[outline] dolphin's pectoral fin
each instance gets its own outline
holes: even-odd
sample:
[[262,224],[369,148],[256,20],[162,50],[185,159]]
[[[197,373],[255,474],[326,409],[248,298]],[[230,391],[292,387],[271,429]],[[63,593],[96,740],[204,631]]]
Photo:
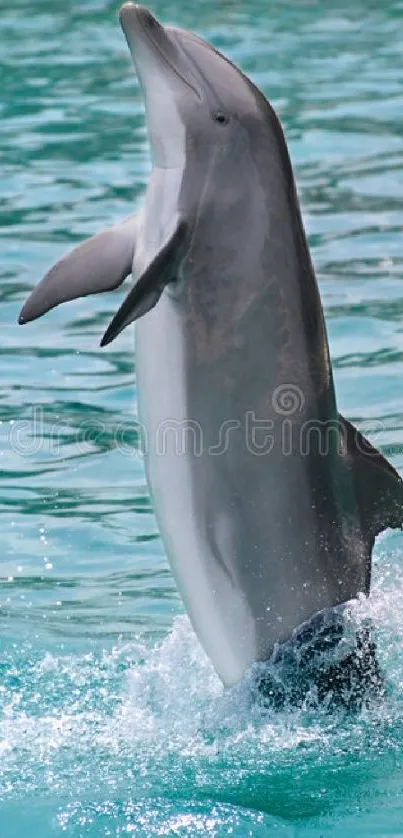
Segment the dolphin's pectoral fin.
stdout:
[[131,272],[135,245],[136,233],[139,217],[132,215],[119,224],[92,237],[71,251],[53,266],[30,295],[19,316],[19,323],[24,324],[39,317],[61,303],[95,293],[109,291],[117,288]]
[[151,263],[135,283],[112,320],[101,341],[101,346],[105,346],[114,340],[125,327],[145,314],[155,306],[167,284],[176,279],[180,264],[183,258],[188,237],[188,224],[179,218],[174,230]]
[[403,528],[403,480],[395,469],[377,449],[347,420],[340,415],[340,419],[346,444],[348,463],[353,472],[357,496],[360,507],[362,525],[370,552],[377,535],[387,528]]

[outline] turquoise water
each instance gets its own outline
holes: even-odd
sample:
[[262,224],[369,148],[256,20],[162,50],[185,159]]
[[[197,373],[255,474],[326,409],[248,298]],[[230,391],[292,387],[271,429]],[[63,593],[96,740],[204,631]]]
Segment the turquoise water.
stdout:
[[[124,292],[73,302],[24,329],[15,324],[20,305],[47,267],[72,244],[132,211],[142,200],[149,168],[142,104],[117,19],[117,3],[104,0],[16,0],[9,6],[2,0],[0,18],[1,75],[0,194],[1,355],[0,496],[2,550],[0,568],[0,838],[67,836],[280,836],[296,838],[403,835],[403,570],[403,535],[387,532],[376,543],[373,596],[355,607],[357,620],[373,617],[387,688],[385,700],[354,718],[311,711],[271,714],[251,706],[245,685],[225,693],[185,618],[158,536],[138,450],[133,337],[129,329],[106,351],[98,343]],[[316,3],[311,0],[160,2],[151,5],[158,17],[201,32],[244,68],[274,102],[287,134],[324,303],[340,408],[403,470],[403,236],[403,4],[390,0]]]

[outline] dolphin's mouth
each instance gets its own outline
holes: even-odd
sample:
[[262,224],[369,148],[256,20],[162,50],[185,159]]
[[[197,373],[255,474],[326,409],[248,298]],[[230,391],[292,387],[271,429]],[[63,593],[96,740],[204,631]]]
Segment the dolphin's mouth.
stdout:
[[[168,48],[179,50],[179,45],[173,46],[171,38],[167,35],[167,31],[153,16],[148,10],[139,5],[129,2],[122,6],[119,13],[119,19],[137,70],[141,78],[141,68],[136,56],[136,37],[139,29],[152,47],[168,68],[183,84],[189,88],[198,99],[202,100],[201,92],[191,80],[181,72],[174,60],[167,53]],[[175,36],[175,29],[169,29],[170,36]]]

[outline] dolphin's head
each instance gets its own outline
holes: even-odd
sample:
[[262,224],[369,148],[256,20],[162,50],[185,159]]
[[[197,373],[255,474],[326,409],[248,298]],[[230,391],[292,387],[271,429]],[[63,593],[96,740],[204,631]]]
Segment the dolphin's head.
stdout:
[[257,113],[264,98],[246,77],[227,59],[199,37],[181,29],[162,26],[148,10],[141,6],[127,2],[120,10],[120,21],[129,46],[144,96],[149,137],[153,162],[156,167],[182,167],[189,149],[193,147],[198,154],[199,160],[216,147],[229,149],[236,145],[242,132],[242,122]]
[[[231,265],[233,287],[243,288],[252,273],[260,276],[259,269],[270,229],[272,259],[276,262],[273,241],[288,254],[293,245],[294,230],[298,241],[304,241],[291,166],[280,124],[268,101],[245,75],[223,55],[196,35],[180,29],[162,26],[147,9],[134,3],[125,3],[120,10],[120,21],[130,49],[144,95],[148,130],[154,169],[148,185],[145,211],[81,245],[54,266],[34,291],[21,313],[20,323],[27,322],[62,302],[117,287],[133,271],[137,281],[105,334],[103,344],[110,342],[126,325],[147,313],[158,301],[165,287],[174,295],[200,287],[208,296],[208,282],[213,285],[217,322],[229,322],[227,284],[214,281],[217,274],[206,268],[206,254],[213,253],[222,270],[225,265]],[[248,247],[239,250],[239,233],[245,231],[246,218]],[[223,295],[221,321],[217,314],[219,293]],[[283,223],[291,211],[292,218],[289,224]],[[287,230],[290,238],[283,247]],[[234,282],[234,271],[240,282]],[[217,228],[220,232],[218,249]]]

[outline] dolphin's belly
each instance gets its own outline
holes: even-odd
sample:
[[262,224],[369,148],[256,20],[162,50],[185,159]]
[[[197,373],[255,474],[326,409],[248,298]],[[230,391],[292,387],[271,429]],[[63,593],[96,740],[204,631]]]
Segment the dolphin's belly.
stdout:
[[214,410],[214,394],[206,392],[204,401],[197,398],[197,385],[189,372],[188,355],[185,351],[182,318],[175,301],[165,293],[156,308],[136,325],[136,362],[140,415],[146,431],[146,467],[156,515],[164,545],[180,592],[196,633],[224,683],[235,683],[253,661],[268,658],[276,642],[288,639],[295,627],[318,611],[350,599],[360,588],[359,573],[347,552],[349,535],[342,531],[337,503],[326,484],[326,467],[320,477],[308,466],[306,457],[285,456],[281,443],[260,457],[243,446],[245,427],[234,427],[225,434],[225,416]]
[[[185,361],[179,317],[168,297],[164,294],[158,306],[136,327],[136,369],[140,417],[145,429],[146,445],[146,468],[156,516],[166,552],[182,598],[197,635],[223,681],[229,684],[239,679],[248,665],[254,658],[256,648],[254,618],[241,590],[234,588],[225,572],[210,554],[203,529],[200,525],[200,512],[194,482],[194,460],[198,458],[188,452],[186,434],[193,434],[186,413]],[[196,446],[198,430],[194,427]]]

